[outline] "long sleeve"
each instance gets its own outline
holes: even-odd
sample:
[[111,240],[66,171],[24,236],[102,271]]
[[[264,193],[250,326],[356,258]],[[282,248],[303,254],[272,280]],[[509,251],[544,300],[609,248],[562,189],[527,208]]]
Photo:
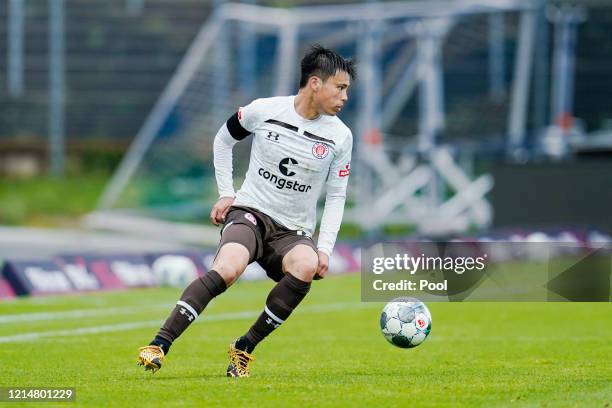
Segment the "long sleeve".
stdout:
[[232,155],[233,146],[238,142],[251,135],[252,131],[262,121],[259,112],[260,106],[265,99],[257,99],[250,104],[241,108],[233,115],[228,120],[219,130],[215,137],[213,147],[215,174],[220,197],[235,197],[235,191],[233,187],[233,153]]
[[341,223],[343,215],[346,196],[346,187],[330,187],[328,186],[323,214],[321,222],[317,246],[319,250],[325,253],[329,256],[332,253]]
[[327,190],[324,209],[321,222],[317,246],[319,250],[329,255],[332,253],[343,216],[347,188],[350,169],[350,165],[352,146],[352,136],[350,133],[341,150],[332,163],[326,185]]
[[232,137],[228,129],[227,124],[223,124],[217,133],[214,139],[213,148],[215,174],[219,195],[221,197],[235,197],[235,192],[233,186],[233,146],[239,141]]

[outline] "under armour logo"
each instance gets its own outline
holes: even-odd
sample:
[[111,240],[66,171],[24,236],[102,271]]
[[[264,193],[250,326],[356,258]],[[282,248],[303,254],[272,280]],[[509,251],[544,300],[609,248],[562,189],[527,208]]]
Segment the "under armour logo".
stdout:
[[281,325],[275,322],[270,318],[267,318],[266,321],[267,324],[272,325],[273,325],[274,328],[276,328],[280,326]]
[[185,316],[186,314],[187,319],[191,322],[194,318],[194,316],[187,312],[188,311],[184,308],[181,308],[179,311],[180,314]]
[[266,137],[269,140],[278,142],[279,140],[279,134],[269,131]]

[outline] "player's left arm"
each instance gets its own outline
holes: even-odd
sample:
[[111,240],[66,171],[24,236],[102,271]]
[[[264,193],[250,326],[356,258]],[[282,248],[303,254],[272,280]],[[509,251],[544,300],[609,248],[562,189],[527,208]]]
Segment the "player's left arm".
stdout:
[[319,254],[319,267],[317,273],[318,278],[323,278],[327,272],[329,265],[329,258],[333,250],[342,219],[345,204],[347,187],[350,170],[350,166],[352,146],[352,136],[350,132],[338,153],[332,162],[328,175],[326,186],[326,195],[325,204],[320,227],[317,246]]

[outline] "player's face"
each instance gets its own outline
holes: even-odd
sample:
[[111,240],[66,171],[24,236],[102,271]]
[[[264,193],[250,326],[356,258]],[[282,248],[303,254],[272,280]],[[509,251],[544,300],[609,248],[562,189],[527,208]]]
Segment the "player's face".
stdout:
[[348,99],[348,89],[350,85],[350,77],[345,71],[337,71],[335,75],[328,77],[325,81],[321,82],[316,97],[319,113],[334,116],[343,108]]

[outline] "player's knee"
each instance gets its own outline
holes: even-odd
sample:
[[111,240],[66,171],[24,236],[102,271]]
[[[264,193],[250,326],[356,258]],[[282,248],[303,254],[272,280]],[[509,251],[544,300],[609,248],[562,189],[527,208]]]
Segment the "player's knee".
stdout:
[[222,264],[220,265],[213,266],[213,269],[218,272],[225,282],[228,287],[232,284],[240,277],[241,273],[238,269]]
[[307,250],[301,250],[293,253],[289,253],[284,260],[284,266],[285,272],[290,273],[298,279],[308,282],[312,281],[318,267],[318,258],[315,252],[311,248],[307,248]]
[[249,256],[248,250],[243,245],[236,243],[227,243],[221,247],[213,263],[212,267],[224,280],[227,286],[229,286],[237,280],[243,272],[248,264]]
[[317,264],[313,264],[309,259],[308,261],[304,260],[303,262],[297,262],[287,271],[297,278],[303,281],[308,282],[312,281],[314,277],[317,270]]

